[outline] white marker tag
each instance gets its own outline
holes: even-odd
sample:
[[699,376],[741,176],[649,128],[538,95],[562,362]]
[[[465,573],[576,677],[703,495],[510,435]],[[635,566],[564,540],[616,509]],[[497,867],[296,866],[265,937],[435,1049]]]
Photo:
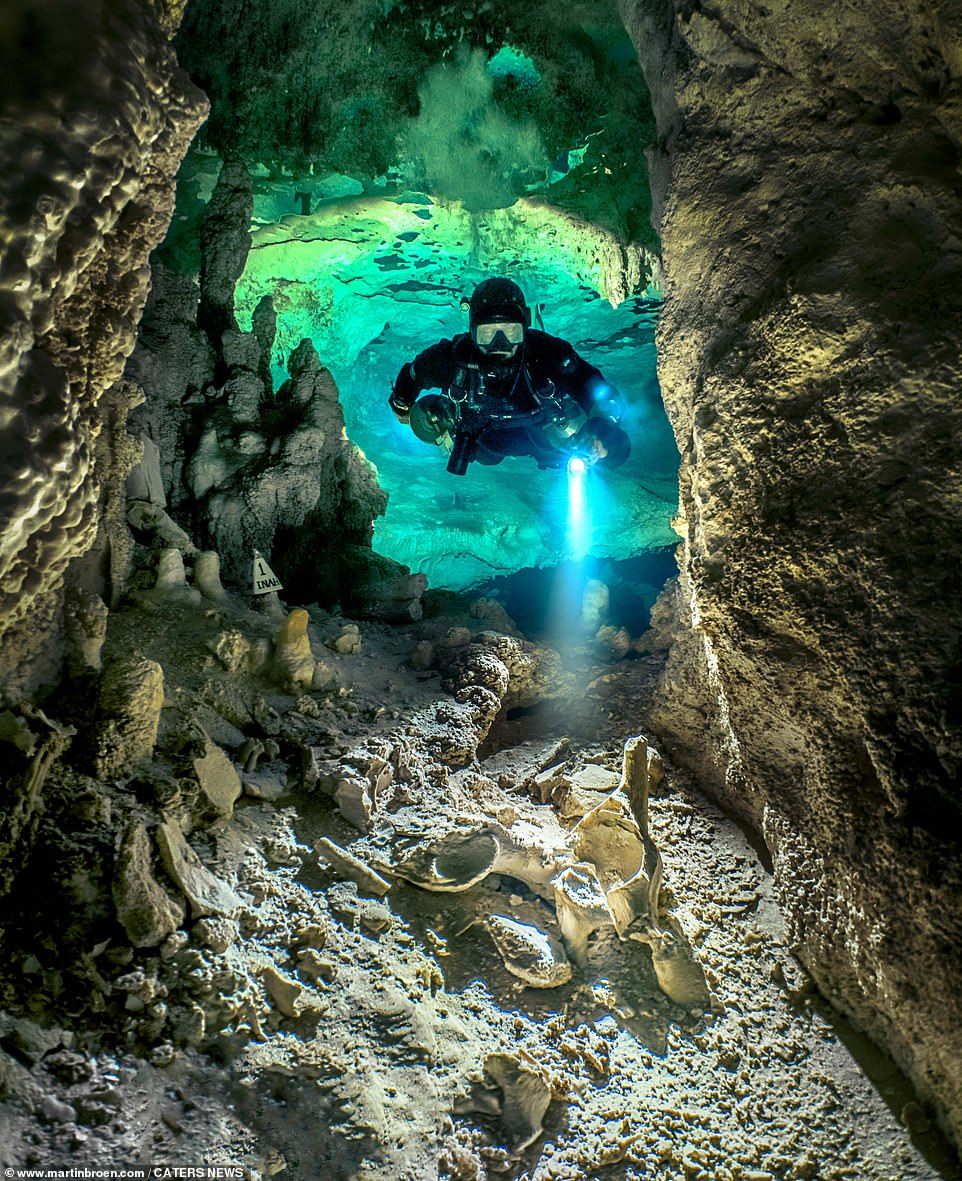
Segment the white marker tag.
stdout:
[[258,595],[265,594],[283,589],[280,581],[274,573],[266,560],[259,552],[255,550],[252,565],[252,595]]

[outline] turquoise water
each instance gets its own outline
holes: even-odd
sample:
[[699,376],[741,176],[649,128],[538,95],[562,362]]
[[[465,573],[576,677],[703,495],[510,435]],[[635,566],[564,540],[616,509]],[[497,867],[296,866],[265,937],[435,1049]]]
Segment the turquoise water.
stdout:
[[458,205],[443,206],[418,193],[399,198],[357,195],[330,202],[308,216],[293,214],[260,224],[237,294],[238,317],[245,328],[258,298],[270,292],[279,316],[275,379],[284,379],[283,360],[302,337],[309,336],[339,385],[349,436],[376,466],[389,498],[388,514],[376,525],[375,548],[428,575],[432,586],[462,589],[527,568],[557,565],[572,557],[566,473],[538,471],[530,459],[508,459],[494,469],[473,464],[464,479],[447,474],[445,453],[419,441],[391,415],[386,400],[399,367],[434,341],[466,329],[462,300],[482,278],[500,273],[518,280],[536,311],[535,325],[567,339],[620,389],[629,408],[627,426],[633,441],[633,454],[626,466],[607,476],[592,471],[587,485],[589,534],[583,545],[591,558],[622,560],[671,546],[677,539],[668,522],[676,510],[678,454],[658,390],[654,333],[659,299],[652,285],[613,307],[605,296],[618,282],[621,256],[605,236],[535,202],[521,202],[509,209],[471,215]]

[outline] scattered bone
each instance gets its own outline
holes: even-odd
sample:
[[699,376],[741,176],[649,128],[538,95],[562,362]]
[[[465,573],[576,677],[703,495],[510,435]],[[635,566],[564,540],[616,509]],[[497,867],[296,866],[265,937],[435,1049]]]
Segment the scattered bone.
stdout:
[[294,608],[282,623],[275,636],[273,665],[276,678],[283,684],[296,686],[309,690],[313,684],[315,664],[308,634],[310,619],[308,612],[300,608]]
[[299,950],[296,957],[298,971],[314,980],[322,980],[326,983],[331,983],[337,978],[337,967],[334,961],[329,958],[321,956],[313,947],[306,947]]
[[355,882],[361,890],[381,897],[388,893],[392,887],[392,883],[384,878],[354,854],[326,838],[321,838],[315,847],[317,853],[333,867],[341,877]]
[[536,775],[528,783],[528,789],[531,796],[538,803],[545,804],[555,798],[558,793],[566,787],[563,763],[557,763]]
[[597,877],[593,866],[580,864],[568,866],[553,879],[556,912],[566,947],[579,965],[585,965],[588,942],[593,931],[606,926],[614,926],[614,918],[609,907],[605,893]]
[[458,892],[466,890],[479,883],[493,870],[500,851],[499,840],[487,829],[480,829],[467,833],[453,832],[437,840],[417,845],[396,862],[393,871],[406,880],[427,890],[443,892]]
[[569,780],[572,786],[584,791],[609,793],[615,790],[619,784],[620,778],[617,773],[597,764],[589,764],[570,775]]
[[537,988],[553,988],[569,982],[572,976],[571,965],[561,943],[551,935],[530,924],[521,923],[501,915],[489,915],[485,924],[503,960],[507,970],[530,986]]
[[678,932],[662,928],[631,936],[649,944],[652,955],[652,962],[661,991],[673,1002],[686,1007],[709,1008],[713,1003],[703,969],[696,959],[686,939]]
[[252,774],[256,772],[261,759],[265,758],[269,761],[276,759],[279,753],[279,747],[276,741],[272,739],[262,740],[257,738],[249,737],[243,743],[237,753],[237,759],[242,765],[244,771]]
[[565,738],[557,741],[547,742],[527,742],[492,755],[481,764],[483,773],[498,782],[501,787],[508,789],[526,784],[547,768],[559,763],[571,743]]
[[357,774],[348,772],[336,781],[333,794],[342,816],[362,832],[366,832],[370,826],[373,810],[373,799],[368,781]]
[[241,907],[241,900],[231,887],[213,874],[202,864],[195,851],[189,846],[179,825],[171,820],[158,825],[156,832],[158,847],[166,870],[190,902],[192,913],[195,918],[211,915],[229,915]]
[[553,1097],[547,1073],[522,1051],[517,1054],[496,1053],[486,1056],[484,1070],[501,1089],[504,1097],[501,1115],[502,1128],[511,1151],[518,1152],[530,1146],[542,1134],[544,1117]]
[[571,839],[572,850],[579,861],[591,863],[595,866],[618,932],[621,936],[636,918],[649,919],[648,898],[651,882],[645,870],[644,853],[645,847],[638,824],[621,792],[615,792],[583,817],[574,830]]
[[200,591],[203,596],[215,602],[225,602],[227,594],[221,582],[220,575],[220,557],[216,551],[204,551],[197,554],[194,564],[193,578],[195,587]]

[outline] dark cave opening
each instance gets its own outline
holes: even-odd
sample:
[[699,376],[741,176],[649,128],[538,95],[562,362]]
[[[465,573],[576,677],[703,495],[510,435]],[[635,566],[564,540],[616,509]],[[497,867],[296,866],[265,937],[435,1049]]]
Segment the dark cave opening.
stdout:
[[635,638],[649,627],[651,607],[666,582],[678,573],[673,549],[665,548],[622,559],[588,556],[581,562],[568,562],[551,568],[531,567],[481,583],[473,590],[499,602],[524,633],[536,638],[553,639],[566,635],[576,636],[583,631],[583,608],[585,591],[589,582],[601,582],[608,591],[608,607],[595,623],[595,630],[602,625],[625,630]]

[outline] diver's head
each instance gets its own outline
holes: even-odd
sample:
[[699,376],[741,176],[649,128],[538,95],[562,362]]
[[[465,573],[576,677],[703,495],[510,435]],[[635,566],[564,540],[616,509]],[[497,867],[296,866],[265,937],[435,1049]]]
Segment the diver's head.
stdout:
[[531,322],[531,314],[522,291],[515,282],[503,278],[486,279],[475,289],[469,304],[471,336],[478,350],[495,364],[509,363],[519,355],[525,340],[525,333]]

